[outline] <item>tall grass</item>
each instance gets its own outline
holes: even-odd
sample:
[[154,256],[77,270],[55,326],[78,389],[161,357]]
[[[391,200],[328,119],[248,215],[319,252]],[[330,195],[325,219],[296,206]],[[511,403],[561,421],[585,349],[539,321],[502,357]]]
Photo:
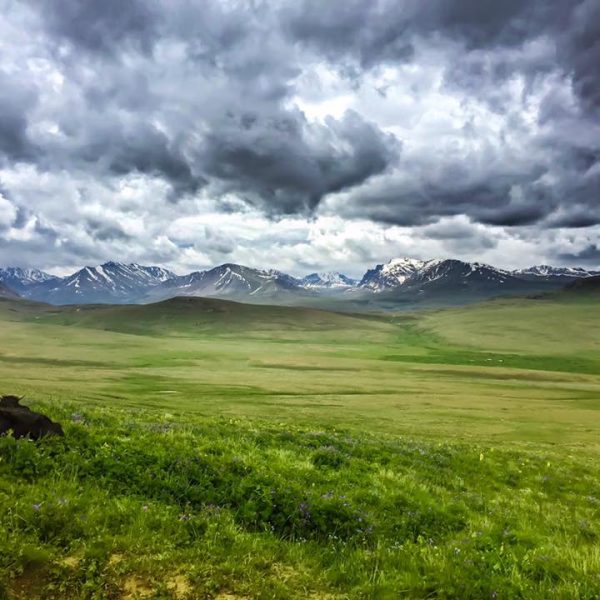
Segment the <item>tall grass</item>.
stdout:
[[600,466],[591,458],[562,456],[546,447],[516,449],[409,439],[328,428],[320,430],[257,421],[179,416],[149,410],[89,409],[56,403],[44,407],[66,426],[66,438],[36,442],[0,437],[0,578],[5,596],[21,598],[220,598],[597,598],[600,593]]

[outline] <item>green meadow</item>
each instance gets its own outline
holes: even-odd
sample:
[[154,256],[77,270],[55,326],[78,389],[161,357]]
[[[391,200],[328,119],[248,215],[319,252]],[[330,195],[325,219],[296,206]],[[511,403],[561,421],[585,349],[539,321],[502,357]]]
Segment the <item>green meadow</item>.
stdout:
[[255,598],[600,598],[600,302],[593,296],[559,295],[488,302],[464,308],[380,315],[341,314],[309,309],[246,305],[217,300],[180,298],[148,306],[53,307],[0,299],[0,393],[18,395],[63,424],[66,438],[33,442],[0,437],[0,598],[156,598],[233,600]]

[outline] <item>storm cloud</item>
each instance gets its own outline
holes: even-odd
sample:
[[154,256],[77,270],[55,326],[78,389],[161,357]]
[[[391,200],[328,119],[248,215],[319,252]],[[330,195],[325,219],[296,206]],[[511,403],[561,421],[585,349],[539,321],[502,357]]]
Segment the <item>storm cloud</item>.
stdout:
[[[476,249],[509,254],[498,262],[509,266],[520,261],[509,253],[527,237],[540,247],[540,260],[595,261],[600,208],[600,6],[597,0],[527,0],[337,1],[117,0],[0,0],[0,263],[30,264],[44,247],[45,266],[57,268],[108,259],[162,262],[173,268],[207,265],[222,258],[280,266],[334,267],[349,259],[361,264],[388,259],[377,252],[405,253],[427,257],[433,252],[451,252],[469,259]],[[369,223],[369,240],[328,234],[344,246],[337,252],[315,232],[334,221],[343,230],[356,232],[354,223]],[[248,252],[246,235],[231,220],[247,223],[250,215],[266,224]],[[192,220],[198,225],[193,233],[184,225]],[[274,246],[287,258],[272,258]]]

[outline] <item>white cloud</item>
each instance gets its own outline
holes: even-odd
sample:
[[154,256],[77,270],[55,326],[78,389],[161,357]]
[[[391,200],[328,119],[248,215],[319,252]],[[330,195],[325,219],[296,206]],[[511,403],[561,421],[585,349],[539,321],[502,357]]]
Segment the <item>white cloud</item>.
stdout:
[[0,193],[0,231],[8,228],[13,224],[17,217],[17,213],[16,209],[12,203],[10,202]]

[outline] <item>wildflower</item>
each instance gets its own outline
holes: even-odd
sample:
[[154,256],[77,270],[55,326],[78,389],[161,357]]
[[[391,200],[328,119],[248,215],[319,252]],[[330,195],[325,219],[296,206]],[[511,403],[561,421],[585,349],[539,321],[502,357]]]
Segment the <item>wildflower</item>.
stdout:
[[308,520],[311,518],[311,514],[307,503],[306,502],[302,502],[299,506],[299,508],[300,514],[303,520]]
[[32,505],[32,509],[37,512],[39,512],[41,508],[41,504],[37,503],[39,504],[34,504]]
[[147,512],[149,508],[148,505],[143,505],[142,508],[143,511],[146,512]]

